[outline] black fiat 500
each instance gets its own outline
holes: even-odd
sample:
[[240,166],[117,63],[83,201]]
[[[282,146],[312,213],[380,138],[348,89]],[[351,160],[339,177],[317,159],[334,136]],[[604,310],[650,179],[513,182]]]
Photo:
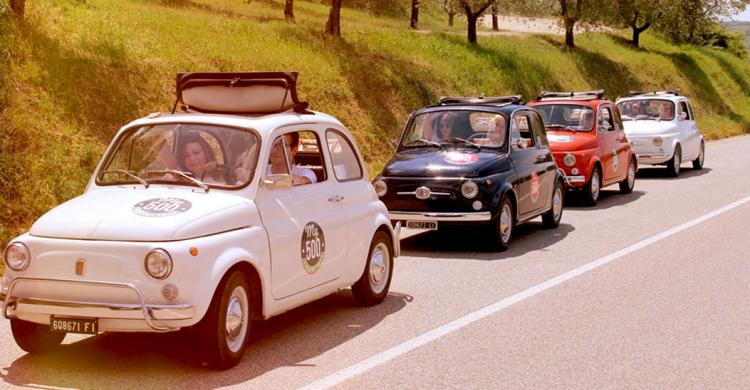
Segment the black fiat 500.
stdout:
[[388,208],[393,222],[400,221],[405,228],[436,230],[439,226],[468,225],[487,228],[499,250],[505,250],[511,242],[515,225],[532,219],[541,215],[545,227],[553,228],[559,225],[563,208],[563,181],[550,151],[542,120],[538,112],[522,104],[520,96],[504,97],[442,98],[439,104],[419,109],[410,116],[396,153],[373,183],[378,195]]

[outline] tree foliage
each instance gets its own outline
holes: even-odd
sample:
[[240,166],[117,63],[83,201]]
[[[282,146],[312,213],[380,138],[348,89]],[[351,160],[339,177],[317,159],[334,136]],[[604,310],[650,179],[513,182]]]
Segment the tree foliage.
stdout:
[[478,18],[496,1],[494,0],[458,0],[460,7],[464,11],[467,21],[467,34],[468,42],[475,45],[477,42],[476,26]]

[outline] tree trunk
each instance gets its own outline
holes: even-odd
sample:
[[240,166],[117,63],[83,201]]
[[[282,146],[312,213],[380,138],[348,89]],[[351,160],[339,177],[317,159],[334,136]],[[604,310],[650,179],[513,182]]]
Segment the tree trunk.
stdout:
[[285,3],[285,7],[284,11],[285,19],[290,22],[294,22],[295,20],[293,9],[293,0],[286,0]]
[[566,17],[565,20],[565,43],[566,47],[571,48],[575,48],[574,39],[574,28],[576,20],[572,18]]
[[412,0],[411,14],[410,27],[413,29],[418,29],[419,4],[419,0]]
[[454,13],[449,13],[448,16],[449,16],[448,21],[449,26],[452,27],[454,26]]
[[468,30],[467,28],[468,42],[471,44],[477,44],[477,35],[476,26],[477,20],[479,15],[472,14],[471,12],[467,12],[467,16]]
[[492,30],[495,31],[499,31],[498,17],[497,12],[497,5],[495,2],[492,6]]
[[331,8],[329,13],[329,17],[326,26],[326,34],[338,37],[340,37],[340,12],[341,8],[342,0],[332,0]]
[[9,4],[10,8],[19,18],[23,18],[24,17],[25,9],[25,4],[26,0],[10,0]]

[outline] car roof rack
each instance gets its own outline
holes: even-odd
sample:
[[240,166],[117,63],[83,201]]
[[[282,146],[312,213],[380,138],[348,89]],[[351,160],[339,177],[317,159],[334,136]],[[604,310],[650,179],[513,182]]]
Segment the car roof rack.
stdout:
[[633,96],[654,95],[666,95],[681,96],[679,88],[674,90],[659,90],[645,91],[647,90],[639,91],[629,91],[629,96]]
[[307,110],[309,104],[298,99],[296,85],[298,72],[197,72],[195,73],[178,73],[176,77],[176,100],[171,113],[175,113],[178,104],[184,112],[195,112],[217,114],[252,115],[264,115],[285,112],[290,110],[302,114],[313,114]]
[[439,106],[452,105],[486,105],[501,106],[513,104],[523,104],[523,99],[522,95],[503,96],[495,97],[486,97],[482,95],[475,97],[441,97],[438,104]]
[[576,92],[572,91],[568,92],[564,92],[542,91],[536,99],[540,101],[547,100],[596,100],[604,98],[604,92],[603,88],[598,90]]

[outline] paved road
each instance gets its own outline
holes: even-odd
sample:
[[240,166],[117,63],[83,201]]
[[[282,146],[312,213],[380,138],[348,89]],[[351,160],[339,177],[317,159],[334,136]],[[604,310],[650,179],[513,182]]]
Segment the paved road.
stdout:
[[256,324],[256,338],[240,366],[225,372],[210,371],[193,358],[191,339],[182,335],[105,335],[94,337],[68,336],[61,350],[46,356],[27,356],[13,342],[7,321],[0,322],[0,386],[97,388],[132,387],[177,387],[298,388],[309,384],[345,388],[647,388],[746,388],[750,386],[750,203],[750,136],[708,143],[706,168],[700,172],[686,168],[678,179],[667,179],[659,169],[641,170],[634,193],[624,196],[609,188],[596,208],[578,207],[575,202],[565,209],[561,226],[555,230],[542,230],[538,221],[521,227],[509,252],[492,253],[477,238],[465,233],[411,235],[401,240],[404,254],[397,262],[391,293],[382,305],[366,309],[356,307],[346,290],[268,321]]

